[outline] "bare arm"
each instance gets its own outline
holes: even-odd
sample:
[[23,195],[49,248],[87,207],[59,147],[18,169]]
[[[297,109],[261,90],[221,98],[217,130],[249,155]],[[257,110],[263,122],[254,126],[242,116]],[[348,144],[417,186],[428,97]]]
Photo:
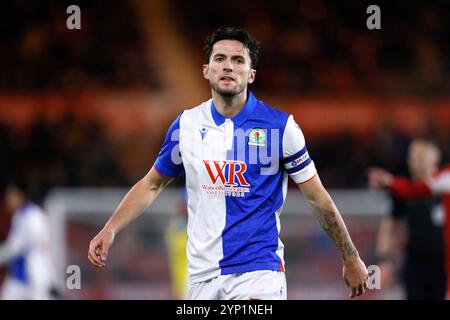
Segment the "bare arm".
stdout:
[[392,247],[394,233],[396,225],[396,221],[393,217],[390,216],[383,218],[378,233],[376,241],[376,253],[378,257],[386,258],[390,256],[390,252]]
[[90,242],[88,257],[93,266],[102,267],[106,266],[106,261],[109,249],[113,242],[115,235],[132,221],[138,217],[157,197],[162,190],[174,179],[161,174],[153,167],[147,174],[147,175],[135,184],[126,195],[117,208],[104,227]]
[[398,198],[407,200],[421,198],[429,196],[433,194],[439,194],[445,192],[447,187],[450,191],[450,172],[446,179],[445,171],[427,179],[427,181],[413,181],[406,178],[395,176],[381,168],[373,167],[369,169],[368,180],[369,186],[374,189],[389,188],[389,191]]
[[338,249],[344,261],[350,256],[354,254],[357,251],[352,241],[341,216],[333,201],[328,193],[323,186],[318,176],[316,176],[307,182],[302,184],[298,184],[298,186],[306,198],[311,209],[321,226],[327,233],[334,242]]
[[344,222],[339,212],[330,196],[323,186],[318,175],[317,175],[310,180],[304,183],[298,184],[299,189],[301,190],[308,202],[313,212],[321,226],[334,242],[340,253],[344,264],[343,271],[344,280],[351,289],[350,297],[361,295],[365,290],[367,286],[368,272],[355,247],[351,239]]

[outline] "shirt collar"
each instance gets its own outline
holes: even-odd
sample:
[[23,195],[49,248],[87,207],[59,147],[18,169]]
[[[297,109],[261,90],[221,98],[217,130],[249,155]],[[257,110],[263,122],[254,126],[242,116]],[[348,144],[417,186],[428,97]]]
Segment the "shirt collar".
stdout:
[[[237,114],[233,117],[231,119],[234,123],[238,125],[242,125],[247,119],[250,114],[252,114],[256,105],[257,101],[255,97],[251,91],[248,91],[248,96],[247,101],[243,109]],[[211,100],[211,112],[213,119],[217,126],[219,126],[224,123],[226,118],[221,114],[218,112],[214,104],[213,100]]]

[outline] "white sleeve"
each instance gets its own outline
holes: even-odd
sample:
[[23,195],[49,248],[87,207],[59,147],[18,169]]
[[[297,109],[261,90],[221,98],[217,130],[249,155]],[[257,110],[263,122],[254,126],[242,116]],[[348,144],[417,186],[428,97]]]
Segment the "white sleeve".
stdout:
[[19,217],[12,227],[14,228],[9,234],[8,238],[2,243],[0,243],[0,266],[9,262],[13,259],[20,255],[31,246],[34,240],[34,232],[29,228],[28,223],[25,219],[20,219]]
[[435,194],[450,193],[450,170],[445,170],[430,178],[427,182],[427,184],[434,195]]
[[292,180],[297,183],[302,183],[312,178],[317,172],[314,163],[310,157],[306,147],[306,144],[304,136],[299,126],[294,120],[292,115],[290,115],[286,124],[283,136],[282,147],[283,151],[282,160],[282,164]]

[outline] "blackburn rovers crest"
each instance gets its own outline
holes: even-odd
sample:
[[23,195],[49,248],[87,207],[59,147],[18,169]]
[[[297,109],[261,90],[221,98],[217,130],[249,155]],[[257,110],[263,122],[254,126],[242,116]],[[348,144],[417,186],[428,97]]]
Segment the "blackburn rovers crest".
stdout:
[[254,128],[256,129],[252,129],[249,134],[249,140],[248,145],[255,146],[265,147],[266,145],[266,131],[262,129],[258,128]]

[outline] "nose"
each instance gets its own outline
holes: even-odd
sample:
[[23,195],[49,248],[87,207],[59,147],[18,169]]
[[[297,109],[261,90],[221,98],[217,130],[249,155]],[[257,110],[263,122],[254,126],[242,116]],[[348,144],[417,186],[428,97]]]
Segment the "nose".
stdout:
[[230,72],[234,69],[232,69],[232,64],[230,60],[226,60],[224,63],[223,67],[223,71],[228,72]]

